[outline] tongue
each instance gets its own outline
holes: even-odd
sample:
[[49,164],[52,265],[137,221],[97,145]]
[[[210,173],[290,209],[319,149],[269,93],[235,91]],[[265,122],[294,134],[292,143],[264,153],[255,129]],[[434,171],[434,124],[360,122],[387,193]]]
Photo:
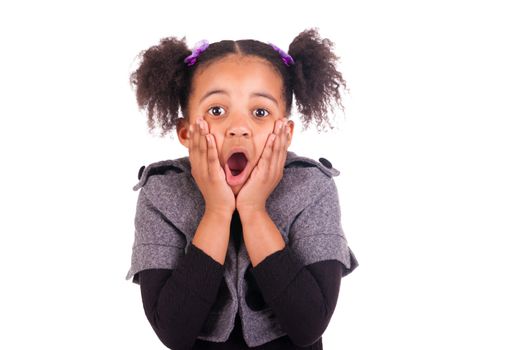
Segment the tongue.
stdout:
[[247,163],[247,159],[243,153],[234,153],[228,160],[227,164],[233,175],[235,176],[242,172],[246,166]]

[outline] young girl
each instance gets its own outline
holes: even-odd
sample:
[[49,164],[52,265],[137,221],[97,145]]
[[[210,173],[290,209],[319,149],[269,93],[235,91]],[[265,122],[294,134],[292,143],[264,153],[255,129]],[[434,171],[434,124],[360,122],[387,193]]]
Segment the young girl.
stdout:
[[140,168],[139,182],[133,189],[139,191],[135,221],[135,240],[132,251],[131,267],[126,278],[140,285],[144,310],[148,320],[159,339],[171,349],[322,349],[322,336],[335,310],[341,279],[359,266],[341,227],[338,194],[333,177],[340,174],[324,157],[318,161],[289,152],[295,123],[289,120],[293,94],[305,127],[313,120],[320,126],[327,121],[327,107],[332,99],[340,104],[339,87],[346,83],[334,65],[337,58],[331,50],[332,41],[320,39],[315,28],[299,33],[290,45],[288,54],[273,44],[252,40],[222,41],[210,44],[204,39],[190,52],[184,39],[167,38],[142,53],[142,63],[131,76],[139,106],[147,109],[150,130],[159,124],[163,135],[175,128],[180,142],[188,149],[189,156],[155,163]]

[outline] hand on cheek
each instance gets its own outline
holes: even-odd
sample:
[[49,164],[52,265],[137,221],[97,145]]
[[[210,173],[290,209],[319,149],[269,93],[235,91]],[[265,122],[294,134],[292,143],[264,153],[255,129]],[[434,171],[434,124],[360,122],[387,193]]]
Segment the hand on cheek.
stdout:
[[224,213],[231,215],[235,209],[235,198],[231,188],[230,188],[225,179],[225,174],[220,164],[218,152],[214,135],[209,130],[207,122],[202,118],[197,118],[195,124],[190,125],[189,132],[189,158],[191,165],[191,173],[205,201],[206,211]]
[[291,135],[290,130],[286,123],[286,117],[276,120],[273,133],[268,136],[265,146],[257,164],[244,185],[239,192],[236,198],[236,207],[238,211],[245,210],[265,210],[266,201],[269,196],[282,179],[284,171],[284,166],[286,159],[288,146]]

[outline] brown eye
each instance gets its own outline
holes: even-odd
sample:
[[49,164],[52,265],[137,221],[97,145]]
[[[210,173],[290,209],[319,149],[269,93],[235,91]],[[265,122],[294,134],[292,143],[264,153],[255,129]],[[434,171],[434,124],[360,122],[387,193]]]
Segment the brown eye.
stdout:
[[[208,111],[210,112],[211,110],[211,114],[214,116],[220,116],[220,111],[223,108],[218,106],[215,106],[211,107]],[[219,114],[215,114],[218,113],[219,113]]]
[[[265,109],[259,108],[255,110],[255,116],[261,118],[259,117],[264,117],[270,113]],[[268,113],[265,116],[264,112]],[[264,113],[259,113],[262,111]]]

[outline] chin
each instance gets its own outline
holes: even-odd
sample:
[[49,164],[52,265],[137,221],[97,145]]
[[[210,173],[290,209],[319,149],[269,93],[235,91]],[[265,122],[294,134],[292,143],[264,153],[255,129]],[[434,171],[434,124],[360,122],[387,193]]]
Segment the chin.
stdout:
[[235,197],[237,197],[237,196],[240,191],[241,187],[237,186],[233,187],[232,186],[232,190],[233,192]]

